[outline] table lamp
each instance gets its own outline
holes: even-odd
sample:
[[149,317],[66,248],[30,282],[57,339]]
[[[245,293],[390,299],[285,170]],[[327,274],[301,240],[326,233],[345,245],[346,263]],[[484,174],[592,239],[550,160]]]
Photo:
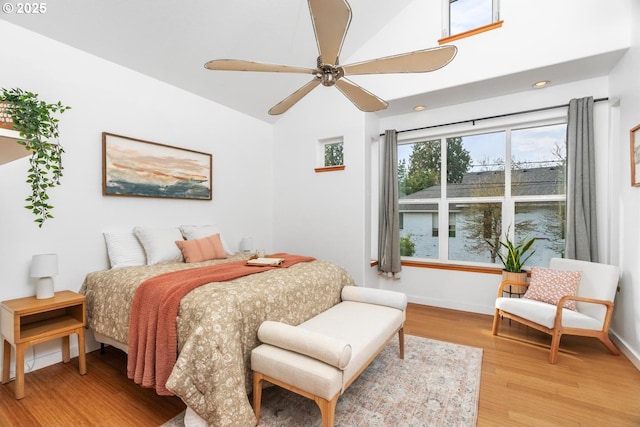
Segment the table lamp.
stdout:
[[30,276],[38,279],[36,287],[36,299],[45,299],[54,297],[54,285],[52,276],[58,275],[58,259],[57,254],[39,254],[34,256],[33,254],[30,272]]
[[240,242],[240,248],[241,252],[248,253],[252,252],[253,246],[253,242],[251,237],[243,237]]

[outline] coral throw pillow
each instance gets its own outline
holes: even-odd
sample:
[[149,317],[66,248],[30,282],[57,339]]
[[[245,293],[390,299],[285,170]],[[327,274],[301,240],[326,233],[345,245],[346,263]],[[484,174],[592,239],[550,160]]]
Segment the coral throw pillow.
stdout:
[[[536,267],[532,267],[531,272],[531,280],[527,290],[523,297],[551,304],[556,305],[562,297],[568,295],[575,296],[581,279],[582,271],[568,271],[558,270]],[[569,300],[564,303],[563,307],[575,311],[577,310],[576,305],[574,300]]]
[[191,240],[183,240],[175,242],[178,247],[181,251],[184,258],[187,263],[192,263],[216,259],[223,259],[228,257],[221,242],[220,234],[218,233],[204,238]]

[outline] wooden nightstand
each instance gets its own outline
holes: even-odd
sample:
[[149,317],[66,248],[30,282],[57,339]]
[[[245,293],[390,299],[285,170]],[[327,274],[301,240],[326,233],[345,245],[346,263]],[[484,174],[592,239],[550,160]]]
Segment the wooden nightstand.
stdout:
[[1,328],[3,340],[3,364],[2,385],[9,382],[11,347],[15,346],[16,358],[15,398],[20,399],[24,397],[24,355],[26,347],[57,338],[62,338],[62,348],[63,360],[66,364],[70,359],[70,343],[69,336],[75,333],[78,337],[79,365],[79,374],[86,375],[86,360],[84,340],[84,328],[86,320],[85,297],[72,291],[61,291],[55,293],[54,297],[46,299],[37,299],[33,296],[1,302],[0,310]]

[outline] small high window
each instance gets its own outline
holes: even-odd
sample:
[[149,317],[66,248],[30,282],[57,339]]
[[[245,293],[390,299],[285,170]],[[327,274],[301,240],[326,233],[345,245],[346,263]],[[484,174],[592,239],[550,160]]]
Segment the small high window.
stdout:
[[317,160],[318,167],[316,168],[316,172],[324,172],[344,169],[343,138],[341,137],[337,137],[335,138],[331,138],[319,140]]
[[464,37],[488,30],[500,25],[499,0],[443,0],[443,38],[448,39],[453,37],[458,38]]
[[321,159],[320,164],[321,167],[329,167],[340,166],[344,165],[343,150],[343,138],[330,138],[326,139],[320,140],[320,155]]
[[339,166],[344,164],[343,157],[343,143],[341,140],[340,142],[328,143],[324,145],[324,167],[335,166]]

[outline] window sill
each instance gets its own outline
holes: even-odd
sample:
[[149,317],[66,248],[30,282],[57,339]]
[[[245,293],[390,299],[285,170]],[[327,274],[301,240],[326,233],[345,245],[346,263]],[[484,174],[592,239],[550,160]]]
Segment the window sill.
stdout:
[[[401,262],[401,265],[405,267],[413,267],[422,268],[439,269],[453,271],[458,271],[491,274],[502,274],[503,269],[496,267],[490,267],[468,266],[452,264],[437,263],[422,261],[410,261],[406,260]],[[378,265],[378,260],[372,260],[370,264],[373,267]]]
[[502,27],[503,22],[502,20],[496,22],[461,33],[457,34],[444,38],[438,40],[439,45],[447,44],[460,39],[469,37],[478,34]]
[[317,173],[326,172],[337,171],[344,170],[345,168],[344,164],[339,166],[335,166],[323,167],[315,168],[315,172]]

